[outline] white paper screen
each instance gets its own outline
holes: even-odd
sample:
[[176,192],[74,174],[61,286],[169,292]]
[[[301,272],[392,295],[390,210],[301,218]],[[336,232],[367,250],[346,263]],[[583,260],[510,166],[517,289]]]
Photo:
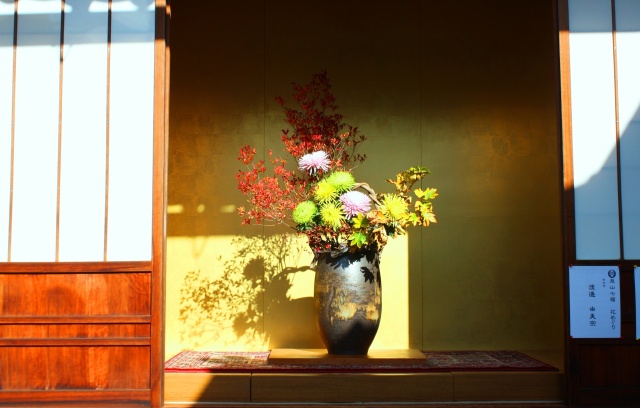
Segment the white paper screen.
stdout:
[[105,198],[107,123],[107,60],[108,12],[88,13],[76,8],[65,16],[64,69],[62,97],[62,132],[60,198],[59,261],[102,261],[104,257],[104,244],[106,203]]
[[620,136],[621,198],[623,221],[623,243],[625,259],[640,259],[640,1],[634,0],[616,0],[616,11],[618,78],[618,88]]
[[56,249],[58,142],[60,41],[61,19],[61,1],[19,0],[16,61],[14,170],[11,257],[11,261],[54,261]]
[[610,0],[569,0],[571,100],[572,117],[576,242],[576,259],[620,259],[617,178],[615,98],[614,83],[611,6]]
[[[30,262],[151,260],[152,238],[153,137],[155,4],[151,1],[107,1],[66,2],[63,15],[61,0],[21,0],[15,3],[6,1],[0,2],[0,261]],[[17,34],[14,29],[14,11],[17,3]],[[108,22],[111,3],[111,28]]]
[[129,2],[113,3],[124,10],[114,9],[112,28],[110,128],[108,226],[107,259],[111,261],[126,260],[151,260],[153,152],[154,21],[154,11],[144,8],[138,9]]
[[11,140],[12,126],[11,122],[12,112],[13,53],[14,9],[13,2],[5,3],[0,1],[0,262],[6,262],[8,258],[9,226],[10,193],[11,171]]

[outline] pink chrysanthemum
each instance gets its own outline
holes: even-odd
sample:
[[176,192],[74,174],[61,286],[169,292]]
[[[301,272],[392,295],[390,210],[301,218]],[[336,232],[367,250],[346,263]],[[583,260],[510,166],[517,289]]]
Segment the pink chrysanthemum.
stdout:
[[340,196],[340,201],[341,201],[343,210],[348,218],[355,216],[359,213],[365,213],[369,211],[371,207],[371,201],[369,197],[365,194],[358,191],[350,191],[345,193]]
[[319,170],[327,171],[329,168],[330,161],[326,152],[322,150],[307,154],[300,158],[299,162],[299,166],[300,170],[307,171],[311,174],[315,174]]

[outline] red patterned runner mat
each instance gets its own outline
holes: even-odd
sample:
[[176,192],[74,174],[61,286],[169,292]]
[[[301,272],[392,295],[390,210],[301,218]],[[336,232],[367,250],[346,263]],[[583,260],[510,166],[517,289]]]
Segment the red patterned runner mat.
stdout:
[[424,364],[394,365],[321,365],[272,365],[268,364],[269,351],[249,352],[186,351],[181,352],[167,361],[165,367],[165,372],[432,372],[455,371],[558,371],[557,368],[529,356],[521,352],[504,350],[502,351],[423,351],[427,359]]

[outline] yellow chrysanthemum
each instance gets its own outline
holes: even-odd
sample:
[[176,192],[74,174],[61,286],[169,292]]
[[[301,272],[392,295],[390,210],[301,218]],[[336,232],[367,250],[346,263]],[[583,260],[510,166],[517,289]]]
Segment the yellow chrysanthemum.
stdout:
[[335,203],[327,203],[321,207],[320,212],[320,216],[322,220],[323,224],[329,226],[335,230],[339,229],[344,219],[344,214],[340,206]]
[[350,173],[345,171],[337,171],[332,173],[327,177],[327,181],[340,193],[342,193],[351,190],[355,184],[355,180],[354,176]]
[[383,214],[393,221],[397,221],[401,220],[407,216],[407,205],[403,198],[395,194],[388,194],[383,197],[381,201],[382,206],[380,208]]
[[314,192],[314,197],[318,203],[325,203],[337,199],[339,193],[336,189],[334,185],[327,180],[329,179],[324,179],[319,181]]

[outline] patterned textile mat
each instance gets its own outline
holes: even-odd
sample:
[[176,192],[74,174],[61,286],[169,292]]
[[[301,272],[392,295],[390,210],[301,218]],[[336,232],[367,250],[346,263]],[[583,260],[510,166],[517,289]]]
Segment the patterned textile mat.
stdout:
[[558,371],[557,368],[517,351],[422,351],[427,358],[425,364],[400,365],[309,365],[272,365],[268,363],[269,351],[253,352],[184,351],[169,359],[165,364],[165,372],[342,372],[432,372],[455,371]]

